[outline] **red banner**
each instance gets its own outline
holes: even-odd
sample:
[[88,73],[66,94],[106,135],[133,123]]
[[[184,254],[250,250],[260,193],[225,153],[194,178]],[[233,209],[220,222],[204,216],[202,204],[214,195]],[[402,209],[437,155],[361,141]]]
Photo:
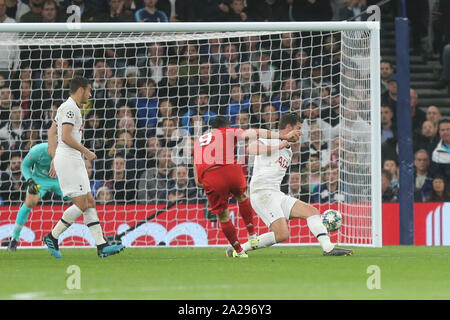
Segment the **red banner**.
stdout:
[[[219,222],[207,218],[207,212],[203,205],[178,205],[140,226],[122,238],[123,243],[127,246],[178,245],[225,245],[229,243],[221,231]],[[450,245],[450,203],[415,203],[415,245]],[[109,236],[120,233],[135,225],[164,206],[150,205],[127,205],[125,206],[97,206],[98,213],[105,236]],[[21,233],[21,246],[42,246],[41,238],[51,230],[54,225],[61,217],[65,208],[61,206],[45,207],[35,207]],[[371,235],[370,212],[364,214],[360,211],[352,213],[349,205],[343,212],[349,212],[344,217],[343,227],[337,232],[331,233],[332,241],[370,244]],[[399,245],[399,206],[395,203],[384,203],[383,208],[383,221],[382,225],[383,245]],[[88,229],[84,224],[81,216],[68,230],[61,235],[60,242],[62,246],[78,246],[95,245]],[[289,221],[291,236],[285,243],[307,243],[316,242],[303,219]],[[10,237],[13,231],[18,207],[0,207],[0,240]],[[243,222],[238,213],[238,205],[229,205],[231,218],[237,229],[239,239],[243,240],[247,239],[247,232]],[[255,222],[259,234],[269,231],[260,218],[256,217]],[[322,206],[318,209],[322,212],[330,206]],[[358,224],[358,228],[348,226]]]

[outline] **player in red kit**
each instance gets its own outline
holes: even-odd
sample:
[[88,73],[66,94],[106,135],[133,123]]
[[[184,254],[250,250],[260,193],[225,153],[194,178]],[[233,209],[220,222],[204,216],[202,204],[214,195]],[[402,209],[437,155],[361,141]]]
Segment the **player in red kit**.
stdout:
[[207,196],[211,212],[218,215],[222,230],[228,240],[235,250],[233,257],[244,258],[248,256],[242,249],[234,226],[230,219],[228,208],[228,202],[230,195],[238,201],[239,212],[245,223],[249,236],[249,242],[257,247],[258,241],[253,222],[253,210],[246,192],[247,188],[247,182],[243,170],[242,163],[238,162],[235,156],[235,150],[238,140],[256,139],[260,137],[287,140],[291,142],[297,142],[301,134],[301,130],[294,130],[285,135],[278,134],[278,132],[261,129],[250,129],[246,130],[231,128],[229,120],[222,116],[217,116],[210,123],[211,129],[198,138],[194,145],[194,174],[196,184],[204,189]]

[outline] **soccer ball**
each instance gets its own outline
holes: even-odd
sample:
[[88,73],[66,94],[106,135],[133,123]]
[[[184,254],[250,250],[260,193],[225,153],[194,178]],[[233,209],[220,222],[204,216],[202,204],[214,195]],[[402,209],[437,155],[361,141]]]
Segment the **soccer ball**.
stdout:
[[343,219],[341,214],[339,211],[332,209],[328,209],[330,210],[327,210],[321,215],[323,224],[324,224],[327,229],[328,232],[330,232],[338,230],[342,225]]

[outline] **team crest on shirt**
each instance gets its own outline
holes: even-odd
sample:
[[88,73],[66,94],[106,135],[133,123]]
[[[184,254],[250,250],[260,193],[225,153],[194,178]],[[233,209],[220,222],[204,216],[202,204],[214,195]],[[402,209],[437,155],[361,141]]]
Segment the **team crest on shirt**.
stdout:
[[278,163],[282,168],[287,169],[289,166],[289,161],[286,160],[286,159],[281,156],[277,159],[276,163]]
[[72,111],[68,111],[66,114],[67,118],[71,119],[74,118],[74,113]]

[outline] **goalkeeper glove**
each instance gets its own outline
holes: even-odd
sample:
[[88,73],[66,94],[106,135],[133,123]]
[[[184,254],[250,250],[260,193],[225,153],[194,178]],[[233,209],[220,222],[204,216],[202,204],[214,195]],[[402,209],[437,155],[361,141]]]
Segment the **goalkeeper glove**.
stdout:
[[28,192],[31,194],[38,194],[40,187],[40,185],[35,182],[32,178],[31,178],[27,180],[28,188]]

